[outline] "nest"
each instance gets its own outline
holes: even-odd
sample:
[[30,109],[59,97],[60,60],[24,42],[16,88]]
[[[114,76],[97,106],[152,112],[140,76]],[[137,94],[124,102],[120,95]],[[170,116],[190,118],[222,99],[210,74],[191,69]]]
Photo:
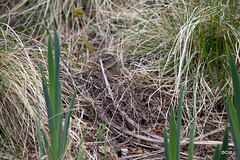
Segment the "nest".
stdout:
[[[72,74],[71,79],[65,80],[66,84],[63,88],[68,88],[68,90],[73,90],[74,86],[84,85],[84,87],[78,89],[78,95],[81,95],[80,102],[81,105],[80,110],[76,110],[73,114],[78,118],[83,109],[84,111],[83,121],[92,123],[90,125],[97,129],[99,124],[107,124],[107,127],[110,134],[105,138],[110,139],[114,138],[114,140],[108,140],[113,149],[110,154],[115,156],[113,157],[121,157],[125,156],[122,146],[126,145],[129,151],[137,146],[140,146],[140,150],[144,152],[144,149],[159,150],[163,150],[163,134],[162,129],[166,119],[166,116],[171,104],[171,96],[167,94],[163,91],[159,91],[157,87],[149,84],[152,84],[148,78],[133,77],[131,81],[125,72],[122,76],[116,77],[106,70],[103,73],[104,68],[100,66],[98,68],[94,67],[90,67],[86,70],[81,72],[77,70],[72,70],[71,73]],[[85,138],[85,140],[93,141],[95,136],[93,132],[92,134]],[[125,61],[127,62],[126,66],[131,67],[133,66],[129,65],[129,61]],[[67,94],[70,92],[66,92],[63,94]]]

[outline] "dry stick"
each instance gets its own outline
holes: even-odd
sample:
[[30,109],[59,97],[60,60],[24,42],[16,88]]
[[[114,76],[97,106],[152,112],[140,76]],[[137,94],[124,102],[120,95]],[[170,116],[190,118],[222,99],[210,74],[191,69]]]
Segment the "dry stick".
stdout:
[[[161,154],[161,153],[165,151],[163,150],[160,150],[156,151],[145,153],[142,155],[143,154],[139,154],[129,155],[124,157],[118,158],[120,160],[131,159],[135,158],[137,160],[141,158],[142,159],[146,158],[146,159],[150,156]],[[202,160],[206,160],[205,159],[197,156],[193,156],[194,159]],[[182,153],[180,154],[187,157],[189,155],[185,153]]]
[[[134,133],[130,131],[122,130],[123,133],[124,131],[124,133],[129,135],[132,136],[136,137],[138,139],[149,142],[154,143],[162,143],[165,141],[158,139],[152,138],[145,136],[137,134],[134,131]],[[222,142],[220,141],[202,141],[196,142],[195,140],[194,144],[207,145],[205,144],[212,145],[222,145]],[[182,145],[184,145],[189,143],[189,141],[184,140],[179,143]],[[230,146],[234,146],[233,143],[229,143],[228,145]],[[119,127],[118,129],[115,125],[114,127],[119,130],[121,129]],[[160,138],[162,138],[161,136]]]
[[[111,89],[105,73],[105,71],[103,65],[101,57],[99,60],[101,67],[102,72],[106,85],[107,88],[110,96],[114,104],[114,108],[116,106],[115,103],[115,102],[112,90]],[[111,128],[112,126],[112,125],[108,120],[106,116],[107,115],[102,114],[103,117],[106,124],[108,124]]]
[[108,81],[106,76],[102,61],[101,57],[99,60],[99,61],[101,65],[101,68],[102,72],[106,85],[107,88],[110,96],[114,104],[114,107],[116,103],[114,99],[113,93],[111,89]]

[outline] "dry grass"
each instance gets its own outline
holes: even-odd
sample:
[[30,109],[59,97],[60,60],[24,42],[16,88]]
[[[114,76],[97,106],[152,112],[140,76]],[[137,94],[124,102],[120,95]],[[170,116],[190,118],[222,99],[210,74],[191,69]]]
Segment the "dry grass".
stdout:
[[[189,136],[190,123],[196,115],[195,158],[201,159],[213,154],[212,148],[222,140],[224,126],[227,122],[225,111],[221,103],[218,88],[212,82],[211,78],[205,71],[206,62],[197,47],[196,31],[200,24],[204,22],[208,23],[210,15],[217,15],[214,9],[204,10],[200,7],[188,12],[184,3],[180,2],[173,3],[152,1],[102,1],[84,1],[78,0],[69,2],[53,1],[41,1],[30,2],[26,1],[12,2],[4,1],[5,5],[1,5],[0,42],[0,73],[3,86],[0,93],[1,104],[0,119],[1,143],[6,140],[0,151],[0,158],[22,158],[31,159],[39,158],[39,150],[36,135],[36,128],[37,112],[39,107],[41,124],[44,129],[48,130],[45,104],[41,87],[39,62],[42,62],[45,69],[47,68],[46,59],[46,36],[51,33],[53,26],[57,27],[60,36],[62,47],[61,72],[60,77],[63,88],[63,107],[68,106],[74,87],[85,84],[84,88],[79,88],[71,122],[70,135],[67,156],[67,160],[75,157],[81,140],[85,132],[83,148],[87,150],[85,156],[89,159],[104,159],[103,144],[96,135],[100,123],[108,124],[104,132],[104,140],[107,145],[107,156],[111,158],[126,159],[154,159],[158,157],[163,157],[163,125],[169,121],[168,114],[171,105],[177,106],[180,85],[185,87],[185,93],[183,113],[182,144],[186,144]],[[115,54],[122,67],[122,77],[113,77],[96,59],[101,53],[110,52]],[[81,6],[85,14],[80,19],[74,16],[73,11]],[[84,44],[80,37],[85,37],[93,47],[94,52],[90,52]],[[238,32],[232,28],[232,32],[236,39],[239,39]],[[183,146],[181,157],[186,158],[185,150]],[[226,76],[226,87],[231,80]],[[182,20],[187,17],[186,21]]]
[[[44,107],[45,103],[41,91],[41,83],[37,64],[34,64],[35,59],[34,54],[38,50],[31,47],[26,47],[19,36],[11,27],[6,24],[1,23],[3,29],[1,33],[2,37],[1,46],[1,80],[3,84],[3,87],[1,91],[1,126],[1,132],[5,135],[1,138],[8,140],[7,143],[3,143],[3,147],[0,152],[5,151],[11,156],[13,156],[17,153],[22,156],[31,153],[31,148],[35,148],[37,144],[36,137],[34,119],[35,121],[36,114],[35,113],[38,105],[42,111],[42,115],[45,115],[45,111]],[[46,116],[42,116],[42,123],[46,120]]]

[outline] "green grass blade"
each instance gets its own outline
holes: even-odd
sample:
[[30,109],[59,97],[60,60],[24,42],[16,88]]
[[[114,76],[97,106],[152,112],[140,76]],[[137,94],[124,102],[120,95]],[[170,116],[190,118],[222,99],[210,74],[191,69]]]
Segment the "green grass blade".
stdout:
[[220,93],[222,97],[223,102],[227,112],[227,116],[230,124],[230,127],[233,139],[234,144],[234,148],[237,156],[238,156],[238,151],[237,153],[238,148],[236,136],[236,132],[234,130],[234,125],[232,121],[232,117],[231,116],[229,107],[227,102],[226,101],[226,100],[223,94],[220,86],[218,81],[217,79],[218,88],[219,86]]
[[58,140],[58,145],[59,143],[58,152],[58,159],[64,159],[65,150],[65,146],[63,145],[65,140],[63,138],[63,125],[62,127],[63,121],[63,117],[62,113],[59,117],[59,125]]
[[84,155],[85,151],[83,148],[78,154],[76,158],[76,160],[83,160]]
[[81,39],[84,43],[85,41],[85,45],[87,48],[91,53],[95,51],[94,50],[92,46],[91,46],[87,40],[88,39],[86,39],[83,37],[81,37]]
[[3,82],[2,80],[0,86],[0,92],[2,90]]
[[166,126],[164,126],[164,148],[165,156],[165,160],[170,160],[170,156],[169,153],[170,155],[169,148],[169,147],[167,135]]
[[[234,144],[234,147],[237,159],[240,159],[239,148],[239,126],[238,122],[237,113],[235,113],[234,107],[232,101],[230,97],[227,92],[228,104],[223,94],[222,90],[218,81],[218,78],[216,78],[216,81],[221,94],[224,105],[226,109],[229,122]],[[231,52],[228,46],[226,46],[227,50],[228,53],[230,58],[228,59],[231,59],[230,63],[234,62],[232,57]],[[234,68],[234,64],[235,63],[231,64],[231,67]],[[219,77],[219,72],[217,72],[217,77]]]
[[41,131],[45,145],[47,150],[49,149],[49,143],[46,135],[42,128],[41,127]]
[[177,103],[179,103],[178,107],[177,122],[177,130],[176,134],[177,132],[177,137],[176,141],[175,145],[176,143],[176,159],[179,160],[180,158],[180,135],[181,131],[180,133],[181,127],[181,121],[182,109],[183,93],[183,88],[181,88],[179,102]]
[[44,155],[44,151],[42,142],[41,137],[41,129],[42,129],[40,125],[40,116],[39,105],[38,108],[37,113],[35,112],[37,114],[38,120],[36,123],[37,129],[37,139],[39,143],[40,153],[40,157],[43,157]]
[[175,119],[173,108],[172,106],[171,109],[170,122],[169,141],[169,147],[170,159],[172,160],[176,159],[177,147],[177,134],[176,136],[177,132],[177,131]]
[[[54,32],[55,54],[55,63],[53,59],[52,47],[50,39],[50,37],[48,41],[48,61],[49,83],[49,91],[48,93],[47,81],[41,64],[40,66],[42,77],[42,83],[45,100],[47,108],[48,120],[50,135],[50,146],[49,144],[43,130],[41,130],[46,147],[48,150],[49,159],[55,160],[56,159],[64,159],[64,156],[66,152],[67,137],[68,133],[69,121],[72,111],[73,105],[76,95],[76,91],[75,91],[71,102],[69,107],[69,111],[67,111],[66,116],[64,127],[65,128],[62,127],[63,123],[63,116],[61,106],[61,87],[59,79],[59,72],[60,64],[59,66],[60,58],[60,44],[56,29]],[[38,138],[40,139],[41,137],[40,132],[38,127]],[[39,146],[42,148],[44,147]]]
[[56,153],[54,152],[56,152],[57,144],[56,130],[55,127],[53,113],[52,107],[49,96],[47,87],[47,83],[46,78],[43,71],[42,65],[40,65],[40,68],[42,76],[42,83],[44,95],[45,100],[47,108],[48,120],[49,127],[50,133],[51,144],[50,153],[50,157],[55,158]]
[[81,147],[83,144],[84,138],[86,134],[86,132],[85,130],[83,137],[82,137],[79,145],[79,149],[78,154],[76,158],[76,160],[82,160],[85,152],[85,149],[81,149]]
[[49,96],[47,87],[47,83],[46,78],[43,71],[42,65],[40,65],[40,68],[42,76],[42,83],[44,95],[45,100],[47,108],[48,120],[50,131],[54,129],[53,118],[53,112],[52,107]]
[[[54,70],[55,66],[54,68],[54,63],[52,49],[52,45],[50,36],[49,35],[48,44],[48,65],[49,81],[49,93],[51,104],[55,105],[54,104],[54,100],[55,84],[55,79],[54,75],[55,76]],[[53,109],[53,113],[55,113],[54,108]]]
[[236,136],[236,140],[238,141],[239,139],[239,135],[235,133],[238,133],[239,129],[238,126],[237,115],[231,99],[231,98],[227,92],[226,95],[227,93],[227,98],[228,106],[231,118],[234,131],[234,132]]
[[54,29],[54,33],[55,57],[55,83],[54,100],[55,104],[54,105],[54,111],[55,109],[54,117],[55,129],[56,133],[55,136],[56,140],[55,143],[57,144],[54,144],[56,147],[54,151],[56,152],[56,156],[61,156],[60,151],[60,147],[61,129],[62,129],[61,126],[62,126],[61,121],[61,89],[59,79],[59,74],[60,66],[59,68],[60,56],[60,44],[56,29]]
[[194,139],[195,125],[195,117],[190,131],[190,138],[189,147],[189,151],[188,160],[193,160],[193,156],[194,152],[193,154],[194,148]]
[[240,98],[236,98],[239,97],[240,97],[240,81],[236,66],[235,65],[233,57],[231,53],[231,51],[228,45],[226,45],[230,63],[231,71],[232,80],[234,93],[235,98],[235,102],[234,104],[236,109],[237,115],[239,115],[237,118],[238,120],[238,128],[240,128],[240,102]]
[[37,139],[39,144],[40,152],[40,157],[43,157],[44,153],[43,147],[42,143],[41,138],[40,125],[38,123],[40,122],[36,123],[37,129]]
[[200,42],[201,46],[200,44],[201,50],[205,58],[205,60],[208,60],[208,54],[206,48],[206,44],[204,34],[204,33],[203,29],[204,31],[203,26],[201,22],[201,31]]
[[[226,46],[229,58],[230,66],[231,70],[231,74],[233,86],[234,95],[235,99],[234,105],[236,110],[237,117],[238,129],[240,129],[240,97],[240,81],[237,69],[234,62],[234,59],[231,53],[230,47],[227,44]],[[235,138],[239,137],[238,138],[237,140],[236,138],[237,146],[235,149],[236,154],[238,159],[240,159],[240,138],[239,140],[240,134],[240,130],[237,130],[236,134],[235,132],[236,137]]]
[[[238,150],[237,151],[235,150],[236,153],[236,156],[237,158],[235,159],[240,160],[240,149],[238,144],[238,148],[237,148]],[[238,143],[239,144],[239,143]]]
[[212,160],[220,160],[220,155],[219,146],[218,144],[214,153],[213,158]]
[[63,159],[65,157],[63,157],[65,152],[64,145],[63,147],[64,140],[62,136],[63,134],[63,114],[61,110],[61,86],[59,82],[59,90],[60,94],[59,92],[58,97],[59,102],[58,102],[60,110],[60,112],[57,116],[56,122],[58,123],[58,132],[57,132],[59,148],[58,149],[58,153],[59,159]]
[[60,85],[59,78],[59,71],[60,53],[61,53],[60,50],[60,44],[59,39],[57,33],[57,32],[54,28],[54,35],[55,51],[55,95],[54,99],[55,103],[54,107],[55,107],[54,109],[56,110],[55,114],[59,114],[61,111],[61,107],[59,103],[60,102],[59,98],[59,94],[61,94],[59,86]]
[[[224,135],[222,147],[221,151],[228,151],[228,127],[226,126]],[[221,160],[227,160],[227,156],[229,155],[225,154],[221,154],[223,152],[220,152],[221,156],[220,159]]]
[[75,90],[69,106],[68,110],[66,114],[64,125],[63,138],[64,141],[63,146],[66,146],[67,140],[68,131],[70,119],[71,113],[72,115],[72,111],[74,104],[74,103],[76,96],[76,90]]

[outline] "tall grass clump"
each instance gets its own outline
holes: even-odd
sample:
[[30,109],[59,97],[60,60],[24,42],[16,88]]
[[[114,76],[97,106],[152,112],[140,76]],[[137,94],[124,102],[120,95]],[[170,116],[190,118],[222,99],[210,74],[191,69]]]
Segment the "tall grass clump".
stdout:
[[[55,26],[60,30],[63,39],[68,39],[63,48],[62,56],[75,66],[77,52],[81,52],[83,41],[75,41],[75,38],[79,38],[84,37],[87,41],[90,33],[93,40],[100,42],[99,38],[107,39],[112,41],[112,34],[108,26],[112,23],[106,23],[107,19],[110,8],[107,1],[96,1],[92,0],[86,1],[82,0],[60,1],[61,0],[51,1],[40,0],[38,1],[34,0],[32,1],[4,1],[0,6],[0,80],[2,87],[0,91],[0,130],[1,142],[0,158],[9,159],[18,159],[22,158],[31,159],[35,159],[39,156],[38,151],[38,144],[36,130],[35,118],[37,117],[36,113],[39,113],[39,130],[41,139],[44,137],[42,132],[47,133],[49,127],[45,125],[48,120],[45,105],[45,101],[44,97],[41,93],[42,88],[41,79],[39,73],[39,61],[45,64],[44,60],[46,51],[45,40],[46,34],[50,33],[52,27]],[[75,9],[80,9],[84,11],[84,15],[81,17],[81,21],[73,14]],[[82,52],[82,57],[86,57],[83,63],[87,63],[89,57],[89,53]],[[44,152],[47,146],[42,145],[43,150],[41,156],[51,152]],[[63,101],[67,101],[68,97],[62,94]],[[105,35],[106,28],[108,28],[107,35]],[[77,155],[81,160],[81,153]],[[51,139],[48,146],[51,147]],[[96,33],[96,37],[92,36]],[[95,42],[91,41],[91,44]]]
[[[207,114],[203,126],[207,123],[207,119],[211,117],[211,113],[216,111],[216,105],[220,99],[217,85],[215,81],[216,70],[221,73],[221,85],[227,85],[229,71],[226,67],[228,63],[227,58],[227,53],[224,47],[226,43],[233,44],[229,46],[232,50],[239,38],[239,23],[238,19],[239,15],[236,1],[216,0],[206,1],[177,1],[152,3],[148,3],[135,4],[134,7],[124,12],[115,19],[125,29],[125,33],[123,37],[123,42],[126,46],[125,54],[134,55],[141,55],[144,62],[137,64],[138,69],[131,74],[150,78],[152,83],[156,86],[158,91],[167,89],[168,94],[174,95],[171,102],[173,105],[177,104],[179,95],[179,86],[184,85],[187,95],[189,104],[185,106],[185,112],[183,118],[187,123],[191,125],[193,117],[202,113]],[[188,129],[183,131],[188,135],[190,126],[187,125]],[[204,132],[204,128],[202,128],[199,133],[200,134]]]
[[[32,60],[32,53],[29,48],[22,39],[22,35],[17,33],[14,29],[9,26],[8,24],[0,22],[0,79],[1,83],[0,98],[0,144],[1,142],[0,151],[0,158],[7,159],[19,159],[23,158],[30,159],[34,157],[30,157],[35,154],[36,150],[32,148],[34,148],[37,143],[35,130],[34,127],[34,120],[36,116],[35,111],[37,103],[41,109],[44,104],[44,99],[40,92],[41,84],[40,77],[39,73],[37,69],[38,67]],[[30,147],[26,144],[34,144]],[[42,118],[45,119],[44,115]]]
[[[212,86],[216,84],[212,81],[214,72],[213,68],[217,68],[225,73],[226,58],[223,58],[227,55],[224,46],[225,42],[231,42],[233,45],[239,37],[237,30],[239,25],[237,7],[235,1],[227,1],[223,0],[219,1],[214,0],[212,1],[209,0],[205,2],[193,1],[179,3],[174,1],[170,2],[148,5],[139,5],[133,6],[138,9],[131,8],[131,11],[136,13],[134,14],[126,13],[122,15],[123,18],[129,16],[130,23],[125,24],[121,22],[121,18],[114,20],[126,28],[126,44],[128,41],[128,53],[133,54],[143,54],[149,57],[155,53],[162,58],[158,63],[162,65],[161,68],[164,69],[161,74],[168,74],[172,72],[173,80],[175,79],[176,88],[184,81],[193,80],[193,73],[199,72],[199,74],[205,74],[207,85]],[[130,27],[131,23],[135,24]]]
[[[46,103],[48,118],[49,129],[50,135],[50,144],[48,141],[44,132],[42,132],[46,148],[47,148],[47,153],[50,159],[54,160],[59,159],[64,159],[66,152],[66,148],[68,137],[68,131],[70,118],[72,111],[76,94],[76,90],[74,93],[71,102],[67,111],[66,112],[64,124],[63,126],[63,112],[61,106],[61,86],[59,80],[59,72],[60,50],[60,45],[58,37],[56,30],[54,30],[54,34],[55,56],[55,64],[54,62],[51,43],[50,37],[49,36],[48,47],[48,61],[49,83],[49,90],[48,90],[46,78],[43,69],[41,65],[42,80],[43,90]],[[42,156],[43,156],[43,146],[42,148],[40,133],[38,133],[38,137]],[[38,132],[40,132],[40,129],[38,129]]]
[[[183,13],[177,15],[181,21],[182,26],[180,27],[175,39],[167,60],[166,66],[172,66],[174,73],[175,80],[174,84],[175,84],[174,88],[178,89],[180,85],[184,84],[185,88],[190,92],[187,93],[193,93],[194,97],[194,103],[185,108],[188,112],[185,117],[188,118],[188,123],[190,123],[192,118],[190,111],[196,116],[200,113],[205,113],[205,121],[203,126],[208,123],[206,119],[212,118],[211,113],[218,110],[216,106],[219,100],[217,83],[214,77],[219,73],[221,73],[219,77],[221,86],[225,86],[229,89],[231,87],[228,83],[229,77],[228,62],[227,58],[229,49],[233,49],[238,42],[239,38],[239,23],[237,19],[239,15],[237,7],[236,1],[227,1],[224,0],[220,1],[198,1],[187,2],[181,5],[177,4],[176,13]],[[206,111],[202,110],[202,107],[197,108],[197,106],[203,106]],[[204,132],[201,128],[198,132],[200,134]],[[226,49],[226,44],[232,44]],[[221,154],[216,152],[216,156]],[[226,158],[226,155],[220,155]],[[178,10],[179,7],[183,10]],[[226,145],[222,148],[225,149]]]
[[223,73],[222,76],[222,83],[226,83],[228,76],[228,71],[226,67],[227,62],[226,58],[227,54],[226,50],[224,49],[225,43],[235,44],[239,38],[238,29],[239,23],[237,20],[238,14],[235,1],[227,1],[223,0],[219,1],[209,1],[204,2],[196,1],[187,2],[181,5],[177,4],[171,4],[176,7],[176,18],[171,21],[173,24],[179,21],[181,25],[177,30],[176,38],[174,40],[173,46],[170,50],[166,65],[173,65],[175,78],[175,89],[183,82],[186,86],[191,89],[194,83],[196,73],[198,73],[197,81],[201,80],[203,82],[200,87],[211,93],[207,96],[212,98],[214,93],[217,88],[214,79],[214,75],[216,75],[215,69]]
[[52,26],[57,26],[61,29],[68,33],[72,32],[75,29],[80,29],[79,23],[78,19],[74,17],[73,11],[76,9],[84,9],[87,13],[87,14],[83,21],[84,26],[88,25],[90,19],[96,15],[96,9],[97,7],[101,9],[102,1],[98,1],[90,0],[87,1],[83,0],[70,0],[64,1],[58,0],[54,1],[36,0],[31,1],[15,1],[3,2],[0,6],[0,21],[7,23],[15,30],[19,32],[24,33],[26,37],[33,38],[35,38],[41,42],[42,42],[48,33]]
[[[214,81],[214,67],[224,73],[222,78],[226,79],[222,83],[226,82],[228,72],[225,68],[227,62],[225,58],[227,54],[223,47],[226,41],[234,44],[239,39],[238,28],[239,24],[238,17],[237,6],[235,1],[218,0],[209,0],[204,2],[198,1],[184,1],[180,2],[174,1],[168,2],[148,3],[135,4],[128,10],[124,11],[116,18],[111,18],[122,27],[121,30],[125,33],[123,37],[123,43],[127,46],[123,53],[129,55],[141,55],[144,62],[139,64],[138,74],[144,74],[150,77],[156,85],[163,84],[162,87],[172,85],[172,89],[178,90],[180,83],[184,83],[188,90],[194,92],[196,84],[200,91],[205,90],[209,91],[210,95],[206,95],[207,98],[213,98],[215,90],[218,90]],[[178,97],[178,93],[174,96]]]

